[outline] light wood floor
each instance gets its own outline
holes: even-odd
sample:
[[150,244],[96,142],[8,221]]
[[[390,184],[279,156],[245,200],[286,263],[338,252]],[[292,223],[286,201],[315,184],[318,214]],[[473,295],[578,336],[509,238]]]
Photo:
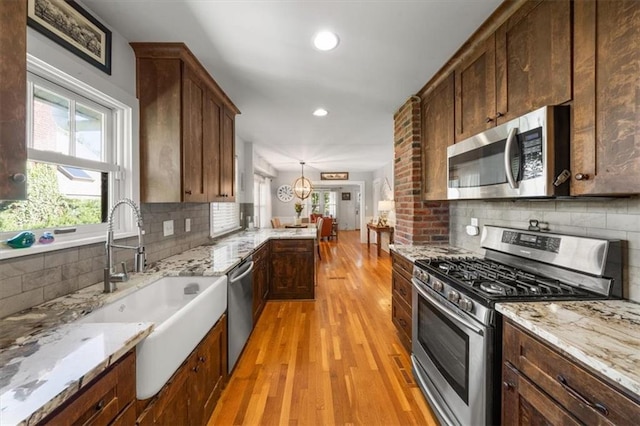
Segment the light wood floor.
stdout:
[[358,231],[340,231],[339,242],[323,242],[315,301],[268,302],[264,311],[208,424],[217,425],[433,425],[437,423],[412,376],[409,356],[396,337],[391,318],[391,258],[385,251],[378,259],[375,245],[360,244]]

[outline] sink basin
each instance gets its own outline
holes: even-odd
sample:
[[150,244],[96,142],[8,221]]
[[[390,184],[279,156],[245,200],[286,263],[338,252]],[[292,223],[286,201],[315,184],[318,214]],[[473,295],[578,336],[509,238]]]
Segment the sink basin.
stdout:
[[136,361],[137,399],[148,399],[157,393],[227,309],[227,276],[220,277],[164,277],[153,283],[89,314],[78,322],[94,323],[153,322],[155,327],[151,334],[136,347]]

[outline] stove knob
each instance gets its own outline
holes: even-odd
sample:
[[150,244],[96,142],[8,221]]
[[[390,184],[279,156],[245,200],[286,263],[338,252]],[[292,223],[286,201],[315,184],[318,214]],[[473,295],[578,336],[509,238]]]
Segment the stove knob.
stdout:
[[444,287],[443,283],[439,281],[434,279],[432,283],[432,289],[438,292],[442,292]]
[[447,296],[448,300],[453,302],[456,303],[457,303],[460,298],[460,294],[456,291],[452,291],[454,290],[450,291],[449,291]]
[[471,312],[473,308],[473,303],[471,300],[464,298],[463,298],[458,301],[458,306],[462,309],[468,312]]

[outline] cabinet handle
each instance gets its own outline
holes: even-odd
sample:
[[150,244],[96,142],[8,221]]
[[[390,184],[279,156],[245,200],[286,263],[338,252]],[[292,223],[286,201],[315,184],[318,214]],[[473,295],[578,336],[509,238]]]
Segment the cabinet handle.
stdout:
[[198,358],[199,362],[205,363],[204,362],[206,361],[206,357],[202,356],[201,356]]
[[496,117],[497,118],[503,117],[504,115],[503,113],[499,112],[497,112]]
[[99,411],[103,408],[105,404],[105,400],[103,399],[97,403],[95,407],[95,411]]
[[606,416],[609,414],[609,410],[603,405],[599,403],[593,403],[587,399],[576,390],[569,385],[567,381],[562,375],[558,375],[556,378],[564,390],[572,396],[577,399],[582,403]]
[[587,174],[579,173],[575,175],[575,179],[580,181],[584,180],[588,180],[589,179],[589,175]]
[[199,366],[196,365],[196,366],[192,368],[192,371],[196,373],[199,371]]
[[398,320],[399,322],[403,327],[407,325],[407,322],[403,319],[401,318]]
[[26,181],[26,177],[25,174],[21,173],[12,174],[10,178],[12,182],[17,183],[23,183]]
[[400,288],[399,291],[402,296],[406,296],[406,293],[407,295],[406,289],[402,288]]
[[493,118],[489,117],[487,117],[485,121],[487,123],[489,123],[493,121]]
[[508,391],[515,389],[515,385],[514,384],[510,382],[504,381],[503,384],[504,389]]
[[191,195],[192,193],[192,191],[191,190],[187,190],[186,189],[185,194]]

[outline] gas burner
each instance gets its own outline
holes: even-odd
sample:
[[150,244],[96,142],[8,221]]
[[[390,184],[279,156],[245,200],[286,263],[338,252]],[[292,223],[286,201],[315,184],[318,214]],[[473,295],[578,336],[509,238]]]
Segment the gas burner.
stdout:
[[492,282],[482,282],[479,286],[481,290],[487,293],[487,294],[498,295],[502,295],[506,294],[506,290],[503,286],[498,283]]

